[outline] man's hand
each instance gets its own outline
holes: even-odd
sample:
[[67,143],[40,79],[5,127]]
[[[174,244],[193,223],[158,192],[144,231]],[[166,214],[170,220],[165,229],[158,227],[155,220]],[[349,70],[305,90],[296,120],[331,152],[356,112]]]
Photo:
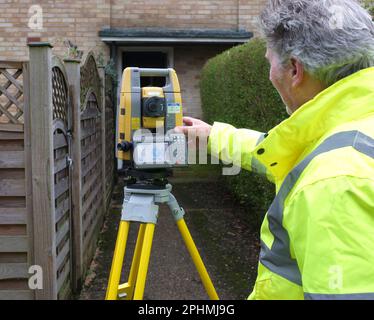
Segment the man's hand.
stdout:
[[184,116],[183,121],[185,125],[183,126],[179,126],[174,129],[175,132],[180,133],[184,133],[186,136],[190,132],[198,137],[209,137],[212,126],[206,123],[201,120],[189,117],[185,117]]

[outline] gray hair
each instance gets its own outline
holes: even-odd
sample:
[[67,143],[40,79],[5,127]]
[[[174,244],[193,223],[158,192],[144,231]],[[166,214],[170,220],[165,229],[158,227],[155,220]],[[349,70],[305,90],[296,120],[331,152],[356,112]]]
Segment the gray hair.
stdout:
[[260,17],[262,28],[269,47],[278,55],[283,66],[292,58],[296,58],[302,63],[306,71],[313,77],[328,86],[360,70],[374,66],[374,26],[371,15],[354,0],[270,0]]

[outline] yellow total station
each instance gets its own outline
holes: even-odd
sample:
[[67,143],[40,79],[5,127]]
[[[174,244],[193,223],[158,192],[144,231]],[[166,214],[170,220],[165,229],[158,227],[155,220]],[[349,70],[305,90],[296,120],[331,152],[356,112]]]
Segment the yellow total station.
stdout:
[[[135,131],[142,129],[148,129],[152,131],[162,128],[165,133],[173,129],[177,126],[183,125],[183,111],[181,93],[180,87],[177,75],[174,69],[154,69],[132,68],[126,68],[123,73],[122,80],[120,102],[117,119],[117,145],[124,147],[117,149],[117,157],[120,168],[123,161],[133,161],[133,155],[129,144],[132,140]],[[141,79],[144,77],[156,77],[165,78],[165,86],[161,87],[141,87]]]

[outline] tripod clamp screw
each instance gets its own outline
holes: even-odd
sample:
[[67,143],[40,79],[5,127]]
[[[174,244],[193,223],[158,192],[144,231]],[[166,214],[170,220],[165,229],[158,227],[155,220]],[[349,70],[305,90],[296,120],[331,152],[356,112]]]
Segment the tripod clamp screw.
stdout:
[[169,201],[167,203],[173,215],[175,220],[178,221],[184,218],[185,212],[183,208],[179,206],[179,205],[176,199],[173,194],[170,193],[169,197]]

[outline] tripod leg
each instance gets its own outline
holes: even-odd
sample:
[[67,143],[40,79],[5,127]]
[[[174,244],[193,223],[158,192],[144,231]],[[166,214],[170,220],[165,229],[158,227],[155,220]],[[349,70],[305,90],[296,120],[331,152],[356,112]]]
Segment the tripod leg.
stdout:
[[212,300],[219,300],[218,296],[211,280],[198,251],[190,233],[188,229],[184,219],[181,219],[176,222],[179,230],[181,234],[187,248],[196,267],[209,298]]
[[145,234],[140,257],[139,268],[135,286],[134,300],[142,300],[143,298],[149,262],[152,246],[153,237],[155,228],[155,224],[147,223],[145,227]]
[[126,293],[126,300],[132,300],[134,292],[135,284],[137,278],[139,266],[140,258],[144,241],[144,239],[146,224],[140,224],[137,240],[131,265],[131,267],[128,282],[119,286],[119,294],[124,293]]
[[118,300],[118,288],[120,280],[121,273],[123,265],[123,261],[125,253],[127,238],[128,236],[130,223],[126,221],[121,221],[120,224],[114,253],[110,275],[109,280],[106,296],[106,300]]

